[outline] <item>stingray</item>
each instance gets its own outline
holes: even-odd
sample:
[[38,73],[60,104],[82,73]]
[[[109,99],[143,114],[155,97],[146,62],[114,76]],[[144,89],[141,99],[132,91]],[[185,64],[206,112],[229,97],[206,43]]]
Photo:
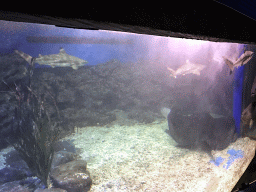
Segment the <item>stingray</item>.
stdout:
[[213,161],[214,158],[211,152],[213,150],[222,150],[229,146],[229,144],[236,141],[237,137],[235,130],[235,122],[233,117],[227,117],[221,116],[215,119],[210,113],[206,112],[196,112],[189,115],[184,115],[179,111],[171,110],[167,117],[169,129],[165,131],[178,143],[177,147],[186,148],[192,150],[198,150],[206,152]]

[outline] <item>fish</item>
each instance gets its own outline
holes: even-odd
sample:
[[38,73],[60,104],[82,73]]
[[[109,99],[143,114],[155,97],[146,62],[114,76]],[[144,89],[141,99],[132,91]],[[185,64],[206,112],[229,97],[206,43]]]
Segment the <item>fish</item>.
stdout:
[[231,73],[235,70],[233,69],[240,67],[238,66],[242,66],[249,62],[253,56],[254,52],[250,51],[246,51],[234,62],[227,58],[223,56],[223,58],[225,62],[228,66],[230,69],[230,74],[233,74]]
[[188,60],[186,60],[186,64],[184,64],[177,69],[176,71],[174,70],[169,67],[166,68],[171,72],[170,76],[173,76],[175,78],[179,75],[184,75],[188,74],[192,73],[190,74],[200,75],[201,69],[202,71],[205,67],[204,65],[198,64],[193,63]]
[[[34,58],[34,62],[39,64],[42,65],[49,65],[54,68],[55,67],[71,67],[75,70],[76,70],[80,67],[83,66],[89,62],[74,56],[67,54],[65,50],[62,48],[60,48],[60,50],[58,54],[43,55],[39,54],[39,56]],[[24,59],[30,64],[32,63],[33,57],[21,51],[17,50],[13,51]]]
[[254,123],[256,120],[256,78],[255,76],[251,91],[251,99],[252,103],[250,104],[252,104],[251,111],[251,118],[249,126],[250,129],[253,127]]
[[241,115],[241,120],[243,124],[244,125],[246,125],[250,128],[248,129],[252,129],[253,126],[256,119],[256,113],[255,106],[255,102],[253,102],[249,104],[243,111]]
[[165,117],[167,119],[169,112],[170,114],[171,109],[170,109],[166,107],[162,107],[160,111],[163,117]]
[[256,95],[256,78],[255,76],[254,80],[251,90],[251,97],[255,97]]
[[194,112],[189,115],[184,116],[181,111],[173,108],[169,111],[167,118],[169,128],[164,131],[177,143],[176,147],[183,148],[205,152],[209,156],[211,160],[215,159],[212,154],[212,150],[222,150],[228,147],[231,143],[235,142],[238,137],[235,131],[235,119],[231,116],[222,116],[214,117],[208,112]]
[[252,120],[252,103],[250,103],[243,111],[241,115],[241,119],[244,125],[249,125],[249,127],[251,127],[253,123]]

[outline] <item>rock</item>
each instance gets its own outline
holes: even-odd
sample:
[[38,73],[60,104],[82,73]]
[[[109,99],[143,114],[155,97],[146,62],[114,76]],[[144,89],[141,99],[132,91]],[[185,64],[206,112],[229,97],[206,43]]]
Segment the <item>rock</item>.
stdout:
[[25,175],[24,171],[15,169],[16,168],[6,167],[0,170],[0,172],[1,177],[0,178],[0,184],[6,183],[12,181],[20,180],[26,177],[26,173]]
[[4,168],[0,170],[0,176],[1,174],[0,180],[0,184],[13,181],[20,180],[33,175],[33,174],[29,169],[26,163],[21,157],[17,151],[13,149],[14,150],[11,150],[7,153],[2,156],[5,158],[5,166]]
[[19,184],[30,189],[36,190],[37,189],[44,189],[47,187],[44,184],[38,177],[34,176],[35,177],[28,177],[23,179],[19,181]]
[[[0,84],[1,93],[0,102],[0,117],[1,115],[0,124],[0,150],[5,148],[9,146],[9,142],[14,143],[15,143],[16,136],[13,133],[12,128],[13,117],[15,113],[15,107],[17,104],[16,94],[15,91],[16,85],[20,85],[22,83],[26,82],[26,76],[28,71],[26,67],[27,63],[18,55],[14,53],[6,55],[0,57],[0,63],[1,67],[0,72],[1,79]],[[7,143],[6,138],[12,136],[14,140],[8,142]]]
[[58,188],[42,189],[38,189],[34,190],[33,188],[28,188],[27,186],[23,185],[20,184],[20,181],[12,181],[14,182],[9,182],[2,185],[0,185],[0,192],[67,192],[66,190]]
[[56,152],[61,151],[65,151],[75,153],[76,151],[75,147],[73,143],[73,141],[69,140],[64,141],[66,140],[62,141],[58,141],[54,146],[54,151]]
[[87,165],[86,161],[80,160],[76,160],[56,167],[51,173],[51,178],[53,182],[53,186],[59,188],[64,189],[69,192],[85,192],[90,190],[92,184],[92,180],[90,177],[89,171],[87,169],[86,171]]
[[[35,69],[33,77],[33,89],[39,92],[45,92],[44,87],[45,84],[56,100],[63,122],[67,129],[74,126],[79,127],[105,125],[112,123],[117,119],[113,112],[115,110],[123,110],[129,117],[127,121],[129,125],[133,121],[144,123],[150,123],[156,120],[159,115],[159,109],[160,103],[164,100],[168,100],[171,91],[169,87],[169,82],[170,78],[166,69],[157,67],[154,63],[148,63],[132,64],[128,67],[117,60],[112,60],[106,63],[88,67],[82,67],[78,70],[68,71],[63,71],[63,69]],[[54,110],[50,111],[50,115],[54,114]]]
[[134,120],[136,120],[136,122],[148,124],[149,123],[151,123],[156,120],[156,117],[160,117],[161,116],[157,115],[149,110],[135,109],[133,110],[128,112],[128,118]]
[[68,192],[66,190],[58,188],[51,188],[49,189],[38,189],[34,191],[36,192]]
[[26,188],[26,187],[19,184],[19,181],[12,181],[14,182],[9,182],[2,185],[0,185],[0,192],[31,192],[34,190],[30,189]]
[[[35,177],[30,177],[36,175],[30,171],[26,163],[22,159],[18,152],[15,150],[11,150],[11,151],[3,155],[5,158],[5,166],[4,168],[0,170],[0,184],[6,184],[3,186],[5,190],[5,188],[8,187],[7,183],[11,183],[15,181],[17,181],[20,186],[17,185],[17,189],[22,189],[22,190],[26,187],[30,186],[29,190],[30,189],[41,189],[45,187],[39,178]],[[76,155],[75,154],[75,153],[64,151],[59,151],[55,153],[54,158],[52,164],[52,168],[53,168],[61,164],[63,164],[74,160]],[[68,146],[66,142],[59,142],[59,145],[56,147],[61,147],[58,149],[63,149],[63,147]]]
[[56,152],[54,155],[54,157],[52,163],[52,168],[54,168],[62,164],[68,163],[69,162],[75,160],[75,156],[74,153],[65,151],[58,151],[60,152]]

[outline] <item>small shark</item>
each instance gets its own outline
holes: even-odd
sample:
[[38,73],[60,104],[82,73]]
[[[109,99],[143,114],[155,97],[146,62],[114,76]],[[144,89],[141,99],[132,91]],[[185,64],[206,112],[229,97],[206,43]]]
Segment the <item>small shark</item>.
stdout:
[[175,79],[177,76],[178,75],[184,75],[189,74],[191,73],[196,75],[200,75],[200,71],[204,69],[205,67],[204,65],[192,63],[188,60],[186,60],[186,64],[183,65],[179,67],[176,71],[168,67],[166,68],[171,72],[170,76],[173,76]]
[[227,59],[227,58],[223,56],[223,58],[225,62],[228,66],[230,69],[230,73],[231,75],[234,69],[240,67],[238,66],[242,66],[247,63],[248,63],[248,62],[252,57],[254,52],[250,51],[246,51],[234,62],[229,59]]
[[[49,65],[54,68],[54,67],[58,66],[59,67],[71,67],[76,70],[79,68],[77,67],[83,66],[83,65],[88,63],[88,62],[84,60],[74,56],[67,54],[63,48],[60,48],[60,52],[58,54],[44,55],[39,54],[39,56],[35,58],[35,63],[37,63],[41,65]],[[15,54],[16,53],[26,60],[29,63],[31,63],[33,57],[21,51],[17,50],[15,50]]]

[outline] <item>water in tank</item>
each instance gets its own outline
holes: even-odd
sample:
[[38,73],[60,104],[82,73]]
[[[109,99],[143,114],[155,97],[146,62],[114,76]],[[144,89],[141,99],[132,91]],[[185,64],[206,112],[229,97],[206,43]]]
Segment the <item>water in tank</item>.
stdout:
[[[244,78],[243,68],[252,64],[254,50],[242,44],[196,40],[99,30],[87,30],[57,27],[48,25],[0,21],[0,38],[0,115],[0,149],[0,183],[7,192],[20,187],[31,191],[41,188],[59,188],[65,191],[193,191],[204,191],[211,179],[208,175],[223,162],[222,152],[234,157],[232,161],[227,161],[221,166],[226,171],[235,159],[243,157],[243,152],[237,148],[240,134],[242,107],[242,93]],[[249,126],[253,126],[252,118],[246,121]]]

